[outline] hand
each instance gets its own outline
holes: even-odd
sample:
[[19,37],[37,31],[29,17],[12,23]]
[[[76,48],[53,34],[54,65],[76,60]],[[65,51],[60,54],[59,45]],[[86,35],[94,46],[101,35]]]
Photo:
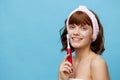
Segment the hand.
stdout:
[[66,55],[64,59],[60,65],[59,72],[59,76],[58,80],[67,80],[69,78],[70,74],[70,72],[71,74],[73,70],[72,69],[72,64],[70,62],[69,63],[67,59],[69,55],[70,54]]

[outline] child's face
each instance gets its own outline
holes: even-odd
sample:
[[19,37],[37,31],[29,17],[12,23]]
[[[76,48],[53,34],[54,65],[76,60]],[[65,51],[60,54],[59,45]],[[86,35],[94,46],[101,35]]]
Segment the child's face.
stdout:
[[92,34],[93,36],[92,31],[92,27],[88,25],[79,25],[73,24],[69,24],[67,29],[68,33],[70,36],[70,43],[73,48],[78,49],[84,47],[90,47],[90,46],[92,39]]

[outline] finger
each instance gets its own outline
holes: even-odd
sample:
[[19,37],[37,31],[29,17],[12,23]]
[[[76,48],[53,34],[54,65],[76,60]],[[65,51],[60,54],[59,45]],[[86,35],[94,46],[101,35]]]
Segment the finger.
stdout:
[[62,68],[63,73],[64,72],[71,73],[71,67],[70,67],[66,65]]
[[62,64],[62,68],[67,67],[65,68],[69,69],[70,73],[71,72],[73,71],[73,67],[71,63],[67,61],[66,61]]
[[64,58],[64,61],[67,61],[67,59],[70,55],[71,54],[67,54]]
[[73,72],[73,71],[72,67],[67,66],[63,66],[68,70],[69,73]]
[[66,66],[72,67],[72,65],[69,61],[65,61],[63,64],[64,65],[68,65]]

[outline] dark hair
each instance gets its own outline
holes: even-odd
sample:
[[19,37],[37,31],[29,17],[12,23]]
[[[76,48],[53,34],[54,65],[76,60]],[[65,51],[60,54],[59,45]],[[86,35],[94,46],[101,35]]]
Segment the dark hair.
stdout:
[[[99,32],[97,38],[94,42],[92,42],[90,47],[92,51],[96,53],[97,54],[103,54],[101,53],[105,50],[104,46],[104,42],[103,29],[102,24],[100,22],[100,20],[99,20],[97,15],[92,11],[91,11],[95,16],[97,20],[99,28]],[[68,22],[70,22],[67,24],[74,24],[78,25],[82,24],[83,25],[87,24],[92,26],[92,23],[88,15],[85,13],[81,11],[76,11],[78,12],[73,13],[70,18]],[[66,36],[67,32],[66,26],[66,22],[67,18],[65,21],[65,25],[61,30],[60,28],[60,33],[61,37],[62,47],[61,51],[62,51],[66,50],[67,46],[67,40]],[[74,52],[74,48],[70,45],[72,50],[72,52]]]

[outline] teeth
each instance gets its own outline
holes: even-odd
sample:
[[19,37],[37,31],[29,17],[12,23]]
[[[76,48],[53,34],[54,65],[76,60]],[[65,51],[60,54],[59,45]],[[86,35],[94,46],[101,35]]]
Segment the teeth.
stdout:
[[77,38],[72,38],[75,40],[80,40]]
[[82,39],[78,38],[73,38],[74,41],[80,41]]

